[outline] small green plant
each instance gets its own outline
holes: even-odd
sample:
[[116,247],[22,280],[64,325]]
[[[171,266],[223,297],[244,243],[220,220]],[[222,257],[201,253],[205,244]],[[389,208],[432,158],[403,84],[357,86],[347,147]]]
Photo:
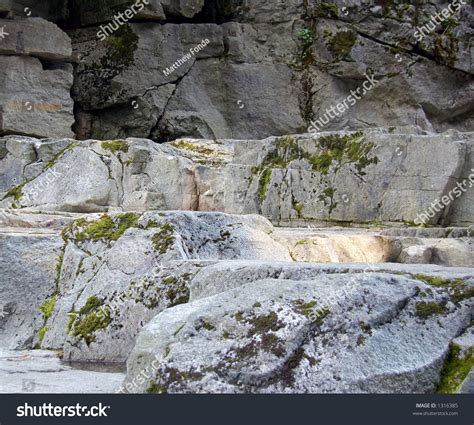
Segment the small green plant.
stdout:
[[304,29],[300,31],[297,35],[298,39],[301,40],[302,44],[302,48],[301,57],[302,60],[306,60],[312,56],[311,52],[314,41],[312,33],[310,29],[308,28],[304,28]]

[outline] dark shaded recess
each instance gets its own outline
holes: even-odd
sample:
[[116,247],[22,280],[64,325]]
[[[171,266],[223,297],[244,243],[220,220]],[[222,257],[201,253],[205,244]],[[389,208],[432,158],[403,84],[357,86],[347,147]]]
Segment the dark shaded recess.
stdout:
[[205,23],[213,23],[220,24],[231,21],[238,21],[240,16],[244,9],[244,0],[206,0],[202,11],[192,19],[194,22]]
[[[202,11],[192,18],[175,15],[165,6],[165,12],[167,19],[162,23],[173,23],[177,24],[184,23],[214,23],[219,24],[238,19],[243,9],[244,0],[206,0]],[[81,15],[94,14],[99,13],[98,17],[102,24],[112,20],[115,13],[122,11],[127,8],[127,3],[123,3],[112,0],[67,0],[68,18],[66,22],[61,22],[62,26],[69,28],[79,28],[83,26],[81,22]],[[132,22],[141,22],[137,18]],[[91,5],[89,11],[88,4]],[[97,25],[101,24],[98,21]]]

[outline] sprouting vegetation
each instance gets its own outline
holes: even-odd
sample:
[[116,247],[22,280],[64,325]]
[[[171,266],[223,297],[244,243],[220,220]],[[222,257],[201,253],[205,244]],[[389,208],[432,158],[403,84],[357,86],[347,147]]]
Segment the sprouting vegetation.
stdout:
[[312,33],[310,29],[306,27],[299,32],[298,32],[297,36],[299,40],[301,40],[302,44],[301,59],[302,60],[304,61],[312,56],[312,48],[314,41]]

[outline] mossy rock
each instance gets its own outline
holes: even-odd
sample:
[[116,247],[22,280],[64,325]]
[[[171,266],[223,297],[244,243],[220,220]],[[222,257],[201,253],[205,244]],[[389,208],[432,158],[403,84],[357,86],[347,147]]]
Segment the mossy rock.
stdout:
[[68,325],[68,330],[73,330],[72,334],[80,340],[84,340],[88,346],[97,339],[94,333],[100,330],[107,328],[111,322],[110,311],[109,307],[103,307],[104,301],[94,296],[90,296],[84,305],[77,314],[72,315],[73,319],[70,319],[70,323]]
[[176,227],[168,223],[160,226],[160,230],[152,236],[153,248],[161,254],[165,254],[171,247],[175,241],[174,232]]
[[105,141],[101,143],[101,145],[102,149],[107,150],[113,153],[113,154],[117,154],[117,152],[120,152],[127,153],[129,149],[129,145],[126,141],[122,140],[116,140],[112,141]]
[[357,33],[351,30],[347,30],[345,31],[341,31],[335,34],[328,42],[328,47],[333,56],[339,60],[347,59],[349,57],[353,47],[355,45],[357,38]]
[[137,222],[140,216],[133,213],[126,213],[118,215],[113,218],[106,214],[96,221],[90,222],[83,219],[80,219],[74,222],[72,228],[76,230],[74,239],[79,242],[88,241],[116,241],[124,234],[127,229],[134,227],[138,227]]
[[434,315],[441,315],[446,313],[446,308],[443,303],[431,302],[418,302],[415,306],[416,316],[421,319],[425,320]]
[[474,366],[474,348],[469,348],[465,354],[461,354],[461,346],[451,342],[448,354],[445,359],[443,369],[441,373],[440,381],[437,389],[437,393],[452,394],[456,393],[466,377]]

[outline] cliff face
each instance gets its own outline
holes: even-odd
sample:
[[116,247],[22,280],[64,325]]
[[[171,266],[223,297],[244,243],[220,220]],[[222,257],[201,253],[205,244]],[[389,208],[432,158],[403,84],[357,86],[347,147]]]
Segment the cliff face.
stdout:
[[[417,125],[426,130],[443,131],[449,128],[469,131],[472,127],[472,7],[464,5],[429,31],[433,16],[446,10],[449,3],[441,2],[336,1],[331,3],[299,0],[277,2],[265,0],[227,1],[211,0],[151,1],[147,4],[122,0],[82,1],[47,1],[39,9],[30,1],[13,1],[0,3],[0,13],[19,20],[0,22],[12,33],[16,25],[23,25],[22,39],[34,39],[37,49],[23,49],[21,41],[12,49],[5,49],[5,39],[0,45],[1,58],[4,82],[0,87],[3,103],[3,132],[45,136],[71,136],[72,101],[75,113],[75,133],[78,138],[100,138],[145,137],[160,141],[186,136],[205,138],[255,138],[303,132],[314,122],[320,130]],[[68,35],[55,30],[63,43],[71,38],[73,55],[55,55],[49,25],[26,24],[38,15],[57,23]],[[5,87],[6,74],[13,84],[24,79],[21,69],[28,73],[31,86],[16,87],[14,94]],[[352,94],[357,102],[348,101],[342,113],[335,106]],[[362,86],[371,75],[373,88],[362,96]],[[22,125],[19,116],[27,113],[29,127]],[[40,104],[55,104],[55,110]],[[71,98],[67,94],[73,78]],[[15,102],[30,103],[20,108]]]

